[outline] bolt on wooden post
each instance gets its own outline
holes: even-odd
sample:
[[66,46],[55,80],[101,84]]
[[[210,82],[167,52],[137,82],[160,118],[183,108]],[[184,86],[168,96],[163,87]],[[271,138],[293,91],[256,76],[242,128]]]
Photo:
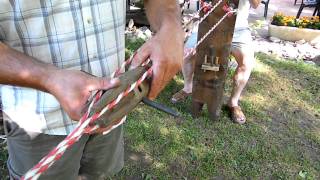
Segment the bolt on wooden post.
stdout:
[[[228,70],[229,56],[236,18],[236,14],[233,14],[222,21],[222,23],[206,38],[204,42],[199,45],[197,50],[193,83],[192,104],[192,115],[195,117],[199,117],[201,113],[204,104],[207,104],[210,119],[214,120],[218,120],[220,114],[224,91],[225,82]],[[226,13],[223,7],[226,6],[234,8],[232,9],[237,9],[239,0],[224,0],[203,22],[199,24],[198,39],[204,36]],[[213,0],[212,2],[213,6],[218,0]],[[202,17],[205,12],[201,12]]]

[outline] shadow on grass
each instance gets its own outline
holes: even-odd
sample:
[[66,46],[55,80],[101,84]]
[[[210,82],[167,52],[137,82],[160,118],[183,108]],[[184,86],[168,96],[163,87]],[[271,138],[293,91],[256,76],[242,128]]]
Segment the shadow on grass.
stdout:
[[[134,158],[127,157],[125,169],[115,178],[135,177],[139,179],[152,178],[162,179],[183,178],[203,178],[222,177],[237,178],[242,177],[273,178],[299,178],[299,173],[304,173],[309,178],[315,178],[320,177],[320,156],[319,119],[317,115],[319,111],[319,99],[313,96],[318,96],[320,70],[318,68],[297,63],[277,60],[269,56],[258,54],[258,66],[253,73],[250,82],[242,100],[241,105],[247,116],[248,123],[243,126],[233,124],[230,120],[227,111],[223,110],[220,122],[210,122],[206,113],[199,119],[193,119],[190,115],[190,99],[183,103],[172,105],[169,101],[172,94],[182,88],[181,75],[170,83],[157,101],[167,105],[181,112],[186,119],[182,123],[162,113],[142,105],[129,116],[126,126],[126,139],[128,151],[140,154],[145,160],[141,161]],[[295,87],[297,79],[300,84],[301,91],[297,91]],[[226,90],[230,91],[231,83],[230,77],[227,83]]]

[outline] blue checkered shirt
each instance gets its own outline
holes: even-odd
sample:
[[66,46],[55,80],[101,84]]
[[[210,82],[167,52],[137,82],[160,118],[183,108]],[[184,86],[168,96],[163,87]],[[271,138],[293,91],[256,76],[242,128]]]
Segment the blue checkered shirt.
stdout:
[[[123,62],[124,56],[125,0],[120,0],[39,0],[0,0],[0,41],[12,48],[45,63],[51,63],[62,69],[72,69],[85,71],[96,76],[109,76]],[[62,109],[55,97],[47,93],[33,89],[5,85],[1,87],[1,92],[3,107],[5,114],[5,120],[15,122],[22,128],[28,131],[56,135],[65,135],[71,132],[74,128],[77,122],[71,120],[68,116]]]

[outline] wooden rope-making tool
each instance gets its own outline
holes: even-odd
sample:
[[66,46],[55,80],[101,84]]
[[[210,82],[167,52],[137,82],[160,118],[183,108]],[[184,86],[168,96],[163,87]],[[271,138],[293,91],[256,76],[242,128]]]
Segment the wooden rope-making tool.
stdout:
[[207,18],[199,24],[198,36],[198,40],[203,41],[197,48],[193,83],[192,104],[192,115],[196,117],[200,116],[204,104],[207,104],[210,119],[215,120],[219,118],[223,98],[224,86],[228,70],[228,58],[230,53],[231,43],[233,35],[236,17],[237,16],[229,16],[216,28],[208,35],[206,39],[201,38],[211,31],[212,25],[216,24],[226,15],[226,11],[229,12],[238,7],[238,0],[224,0],[215,11],[209,14]]
[[[119,87],[104,91],[98,91],[88,104],[88,108],[74,130],[61,142],[24,175],[21,179],[33,180],[37,179],[58,160],[61,158],[65,151],[81,138],[83,134],[93,132],[100,127],[108,127],[104,134],[108,133],[125,122],[125,115],[131,112],[141,101],[151,106],[166,112],[174,116],[179,116],[176,112],[146,99],[150,87],[150,81],[148,78],[152,76],[151,59],[147,60],[138,68],[122,73],[120,72],[130,65],[135,54],[139,52],[139,50],[120,66],[112,75],[112,77],[119,77],[121,83]],[[223,91],[223,87],[227,69],[227,59],[230,51],[230,47],[234,26],[236,8],[238,4],[238,0],[215,0],[210,3],[203,5],[200,11],[201,15],[199,22],[200,24],[198,38],[198,42],[191,51],[185,53],[185,58],[198,52],[197,57],[194,82],[193,105],[193,114],[198,115],[204,103],[208,104],[211,119],[216,118],[218,106],[221,102]]]

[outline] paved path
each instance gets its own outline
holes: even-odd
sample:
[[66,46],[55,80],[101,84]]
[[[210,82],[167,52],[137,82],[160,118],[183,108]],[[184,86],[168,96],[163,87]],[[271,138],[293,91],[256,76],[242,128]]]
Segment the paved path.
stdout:
[[[291,59],[297,59],[312,60],[320,64],[320,44],[312,45],[302,42],[292,42],[284,41],[272,42],[269,40],[268,29],[268,25],[273,15],[277,12],[281,12],[287,15],[296,16],[300,5],[301,0],[297,0],[298,5],[294,5],[294,0],[270,0],[268,12],[268,15],[266,19],[263,17],[265,5],[261,4],[257,9],[250,9],[249,24],[260,24],[260,27],[256,29],[251,33],[253,33],[254,41],[253,41],[256,52],[264,52],[270,54],[275,54],[278,56]],[[305,8],[302,12],[301,16],[312,16],[314,8]],[[196,7],[196,2],[192,0],[191,5],[191,11],[195,11]]]
[[[270,19],[276,11],[277,12],[282,12],[288,15],[293,15],[294,17],[297,13],[300,6],[300,4],[301,0],[297,0],[297,5],[294,5],[294,0],[270,0],[269,5],[268,11],[268,15],[267,19]],[[264,20],[263,13],[264,15],[264,7],[266,7],[262,4],[260,4],[260,5],[257,9],[251,10],[250,15],[249,21],[251,22],[255,20]],[[301,16],[311,16],[314,10],[315,9],[308,8],[304,8],[303,12],[302,12]],[[195,10],[196,8],[196,2],[195,0],[191,0],[191,9]]]
[[[267,20],[268,20],[277,12],[281,12],[287,15],[297,16],[296,15],[300,6],[300,4],[301,0],[297,0],[297,5],[294,5],[294,0],[270,0],[269,4]],[[260,6],[256,9],[251,11],[249,21],[251,21],[251,22],[258,19],[262,20],[265,18],[263,17],[264,11],[264,7],[266,7],[262,4],[260,4]],[[314,8],[304,8],[302,12],[301,16],[310,16],[313,14]]]

